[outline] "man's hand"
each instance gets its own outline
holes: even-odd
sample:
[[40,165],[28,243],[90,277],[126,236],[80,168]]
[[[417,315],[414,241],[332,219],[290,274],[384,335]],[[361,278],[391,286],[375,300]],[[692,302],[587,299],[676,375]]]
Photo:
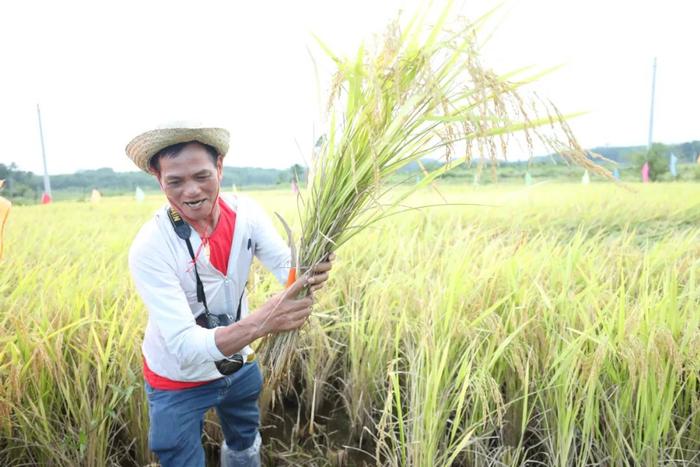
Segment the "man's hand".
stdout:
[[[327,261],[319,263],[296,280],[290,287],[266,301],[257,311],[238,322],[225,327],[217,328],[215,332],[215,341],[218,348],[224,355],[232,355],[255,340],[270,334],[297,329],[303,325],[310,314],[313,303],[313,293],[323,287],[328,278],[335,256],[331,253]],[[296,298],[308,286],[309,294],[303,298]]]
[[[296,280],[290,287],[266,301],[259,310],[262,320],[259,327],[260,336],[297,329],[303,325],[310,314],[313,303],[313,293],[323,287],[329,276],[329,272],[332,268],[332,263],[335,259],[335,255],[331,253],[327,261],[319,263]],[[307,286],[310,292],[306,297],[296,298]]]
[[261,319],[259,326],[258,334],[261,337],[271,333],[277,333],[296,329],[302,326],[310,314],[313,299],[311,295],[298,299],[295,298],[304,288],[305,277],[300,277],[288,288],[282,292],[272,297],[266,301],[255,315],[259,315]]
[[336,257],[332,252],[329,256],[327,261],[318,264],[310,270],[311,275],[308,278],[308,282],[309,288],[312,293],[322,288],[327,280],[329,276],[329,272],[332,268],[332,263]]

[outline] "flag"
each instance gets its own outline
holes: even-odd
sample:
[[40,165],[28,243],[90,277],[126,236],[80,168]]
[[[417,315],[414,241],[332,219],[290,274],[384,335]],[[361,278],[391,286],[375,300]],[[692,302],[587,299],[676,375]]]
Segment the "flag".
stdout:
[[620,180],[620,174],[618,169],[616,167],[613,172],[613,176],[615,180]]
[[674,178],[678,176],[677,169],[677,163],[678,159],[675,155],[675,154],[671,153],[670,157],[669,168],[671,175]]
[[533,181],[533,180],[528,170],[525,175],[525,184],[528,186],[532,185]]
[[582,179],[582,184],[587,185],[590,183],[590,178],[588,170],[585,170]]
[[91,193],[91,203],[96,204],[100,202],[101,200],[101,194],[97,189],[93,189]]
[[649,172],[649,163],[650,162],[646,161],[643,166],[641,171],[642,173],[642,179],[643,183],[647,183],[650,181]]
[[141,188],[137,186],[135,192],[135,200],[140,203],[141,202],[143,202],[145,198],[145,194]]

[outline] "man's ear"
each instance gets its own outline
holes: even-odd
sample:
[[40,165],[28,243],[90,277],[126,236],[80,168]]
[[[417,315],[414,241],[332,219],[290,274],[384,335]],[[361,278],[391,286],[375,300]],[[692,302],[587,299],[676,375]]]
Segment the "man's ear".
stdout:
[[[152,157],[148,162],[148,169],[151,175],[153,175],[156,179],[161,189],[161,191],[165,191],[163,185],[161,181],[161,176],[159,168],[159,164],[153,164],[152,161]],[[156,166],[158,166],[158,169],[156,169]]]
[[223,178],[223,156],[218,154],[216,166],[217,168],[217,174],[219,182],[221,182]]
[[165,191],[161,180],[160,173],[155,170],[156,169],[151,168],[150,171],[150,172],[156,179],[160,187],[161,191]]

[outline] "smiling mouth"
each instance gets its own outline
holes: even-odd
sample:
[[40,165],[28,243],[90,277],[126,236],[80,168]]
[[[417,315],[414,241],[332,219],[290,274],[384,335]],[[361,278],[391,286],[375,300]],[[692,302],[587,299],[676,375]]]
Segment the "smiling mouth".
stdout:
[[186,202],[182,203],[191,208],[197,208],[201,206],[206,200],[207,199],[199,199],[201,200]]

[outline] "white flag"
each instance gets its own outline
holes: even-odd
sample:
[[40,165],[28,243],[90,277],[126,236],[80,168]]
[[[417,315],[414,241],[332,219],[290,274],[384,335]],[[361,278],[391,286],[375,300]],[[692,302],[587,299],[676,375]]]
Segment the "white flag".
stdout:
[[587,185],[590,183],[590,178],[588,170],[585,170],[584,174],[582,178],[582,184]]

